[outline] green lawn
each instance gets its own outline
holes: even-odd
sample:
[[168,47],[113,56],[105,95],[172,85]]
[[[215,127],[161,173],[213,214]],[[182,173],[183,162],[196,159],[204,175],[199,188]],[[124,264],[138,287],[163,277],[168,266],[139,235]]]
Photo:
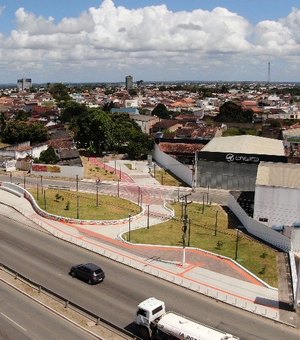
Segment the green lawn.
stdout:
[[72,218],[77,218],[77,210],[79,213],[79,218],[89,220],[114,220],[127,218],[129,214],[134,215],[138,214],[141,210],[139,206],[127,200],[121,198],[98,194],[98,207],[97,204],[97,194],[78,192],[78,210],[77,207],[77,192],[72,191],[53,189],[45,189],[43,194],[40,188],[37,200],[37,190],[31,189],[29,190],[36,200],[41,208],[52,214]]
[[[269,247],[248,237],[240,232],[237,240],[237,231],[230,226],[226,212],[218,205],[204,206],[204,212],[202,215],[202,204],[195,204],[193,203],[188,206],[188,216],[190,220],[190,237],[187,236],[186,243],[193,247],[199,248],[235,259],[237,254],[237,260],[240,264],[269,284],[275,287],[278,287],[276,256],[277,252]],[[183,224],[181,219],[182,211],[181,204],[175,203],[171,205],[175,212],[175,218],[169,221],[153,226],[149,230],[147,228],[131,231],[131,242],[138,243],[160,244],[165,245],[182,246],[182,238],[183,234],[182,229]],[[218,214],[216,219],[217,210]]]

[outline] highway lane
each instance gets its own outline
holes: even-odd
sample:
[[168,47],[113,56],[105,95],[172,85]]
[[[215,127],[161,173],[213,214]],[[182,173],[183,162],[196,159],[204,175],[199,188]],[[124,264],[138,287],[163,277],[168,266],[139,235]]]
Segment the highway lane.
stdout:
[[[222,330],[238,335],[242,339],[299,339],[298,332],[288,327],[218,302],[196,293],[140,272],[55,238],[50,235],[29,228],[25,228],[20,224],[0,215],[0,261],[33,280],[51,289],[83,307],[116,324],[131,331],[137,331],[132,324],[135,314],[137,304],[149,296],[155,296],[165,301],[168,310],[173,310]],[[94,286],[90,286],[76,279],[72,279],[68,274],[69,269],[72,264],[92,261],[102,266],[106,274],[104,282]]]
[[36,302],[8,285],[0,281],[0,340],[9,339],[19,340],[34,339],[52,340],[55,339],[67,340],[71,339],[78,340],[96,339],[79,328],[61,318]]

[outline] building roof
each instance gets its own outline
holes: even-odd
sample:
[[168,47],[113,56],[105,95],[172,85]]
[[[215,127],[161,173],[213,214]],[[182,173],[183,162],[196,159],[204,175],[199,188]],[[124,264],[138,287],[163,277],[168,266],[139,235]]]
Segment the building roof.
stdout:
[[160,150],[168,154],[194,154],[199,151],[203,148],[203,144],[197,143],[198,144],[184,143],[177,143],[161,142],[159,145]]
[[281,163],[261,162],[258,167],[256,185],[267,186],[279,187],[294,188],[300,188],[300,164],[285,163]]
[[248,135],[242,135],[240,136],[216,137],[211,140],[202,150],[206,152],[236,153],[249,154],[257,154],[279,156],[285,156],[283,142],[280,140],[273,139]]

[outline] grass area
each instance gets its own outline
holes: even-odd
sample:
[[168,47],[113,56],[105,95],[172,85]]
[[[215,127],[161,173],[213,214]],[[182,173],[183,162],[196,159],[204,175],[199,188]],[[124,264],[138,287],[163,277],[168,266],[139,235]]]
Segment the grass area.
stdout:
[[[97,204],[97,194],[78,192],[78,198],[79,208],[78,210],[80,219],[93,220],[114,220],[127,218],[129,214],[134,215],[138,214],[141,210],[139,206],[127,200],[121,198],[98,194],[98,207]],[[72,218],[77,218],[77,192],[72,191],[53,189],[44,189],[44,194],[40,188],[39,193],[33,189],[29,190],[42,209],[52,214]]]
[[[218,205],[204,206],[204,212],[202,204],[191,203],[188,207],[188,216],[190,220],[190,237],[187,232],[186,246],[189,242],[190,247],[196,247],[235,259],[237,251],[237,260],[240,264],[269,284],[275,287],[278,287],[276,256],[277,252],[269,247],[246,236],[240,231],[237,239],[237,231],[230,226],[227,213]],[[149,230],[147,228],[131,231],[131,242],[137,243],[160,244],[165,245],[182,246],[182,238],[183,234],[182,229],[183,223],[181,218],[182,214],[182,207],[180,203],[175,203],[171,205],[175,212],[175,218],[169,221],[153,226]]]
[[160,184],[168,186],[182,186],[186,187],[187,185],[179,179],[174,176],[174,175],[167,170],[166,170],[159,168],[159,170],[156,166],[155,173],[155,178]]
[[[202,249],[234,259],[250,271],[272,286],[277,287],[278,285],[276,257],[277,252],[264,244],[248,237],[241,232],[237,233],[224,209],[217,205],[204,205],[197,203],[188,204],[187,213],[190,223],[190,233],[187,232],[186,245]],[[78,192],[79,211],[79,219],[95,220],[114,220],[127,218],[129,213],[134,215],[140,212],[140,207],[132,202],[116,197],[102,195],[98,194],[98,207],[97,205],[97,194]],[[182,246],[182,238],[183,234],[182,229],[183,224],[182,217],[184,214],[181,203],[172,203],[171,207],[175,212],[175,218],[169,221],[153,226],[149,229],[145,228],[131,231],[131,242],[136,243]],[[77,218],[77,193],[72,191],[53,189],[46,189],[44,195],[39,188],[39,193],[37,198],[37,190],[31,189],[30,191],[38,203],[41,208],[52,214],[73,218]]]

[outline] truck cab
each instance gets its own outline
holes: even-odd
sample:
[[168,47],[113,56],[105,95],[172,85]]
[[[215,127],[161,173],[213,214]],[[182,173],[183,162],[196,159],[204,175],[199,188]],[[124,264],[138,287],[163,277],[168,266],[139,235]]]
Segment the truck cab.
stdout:
[[150,330],[152,325],[156,323],[160,317],[166,313],[165,307],[165,303],[164,302],[153,297],[152,297],[145,300],[138,305],[135,322],[137,324],[145,327],[149,329]]

